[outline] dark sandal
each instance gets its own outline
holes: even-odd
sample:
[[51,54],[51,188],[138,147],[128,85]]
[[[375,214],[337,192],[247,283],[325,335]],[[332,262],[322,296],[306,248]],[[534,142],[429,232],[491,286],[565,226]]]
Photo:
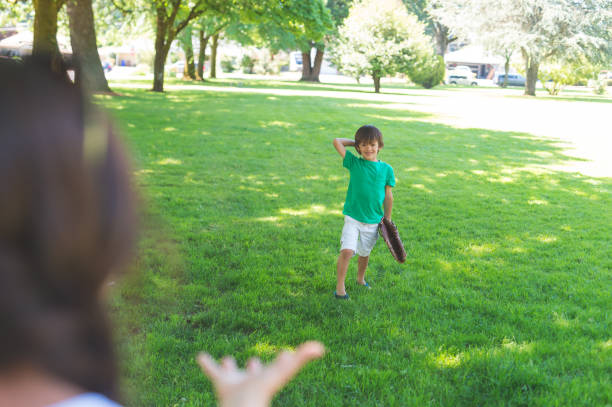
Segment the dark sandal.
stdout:
[[338,295],[336,291],[335,290],[334,295],[336,299],[347,300],[349,299],[349,295],[347,293],[344,295]]

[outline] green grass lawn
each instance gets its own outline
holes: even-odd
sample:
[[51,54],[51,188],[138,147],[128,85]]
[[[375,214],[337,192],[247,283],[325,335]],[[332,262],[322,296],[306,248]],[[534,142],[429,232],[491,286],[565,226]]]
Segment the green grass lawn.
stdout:
[[[193,357],[202,349],[217,357],[234,354],[241,365],[252,355],[269,360],[280,350],[313,338],[324,343],[329,353],[306,367],[273,401],[276,406],[604,406],[612,404],[612,247],[612,180],[541,168],[570,160],[554,142],[526,134],[479,129],[460,129],[437,123],[424,113],[395,109],[352,98],[334,98],[207,90],[207,86],[313,90],[332,85],[311,86],[285,82],[211,81],[193,90],[174,90],[161,94],[113,86],[122,96],[97,98],[115,117],[134,156],[135,178],[143,194],[143,229],[136,269],[117,285],[110,304],[117,327],[127,406],[190,406],[215,405],[211,385],[200,372]],[[379,157],[393,166],[397,177],[393,215],[408,251],[407,263],[396,264],[381,241],[375,246],[366,278],[374,288],[368,292],[355,285],[356,261],[352,261],[347,279],[348,302],[334,300],[335,272],[348,174],[331,144],[333,137],[351,137],[360,125],[370,123],[381,128],[386,144]]]

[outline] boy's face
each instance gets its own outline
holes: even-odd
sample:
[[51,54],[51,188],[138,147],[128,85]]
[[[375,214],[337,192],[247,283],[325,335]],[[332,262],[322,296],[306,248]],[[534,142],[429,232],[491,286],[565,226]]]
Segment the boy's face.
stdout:
[[377,155],[379,150],[378,143],[375,139],[374,141],[363,142],[358,145],[359,151],[363,158],[369,161],[377,161]]

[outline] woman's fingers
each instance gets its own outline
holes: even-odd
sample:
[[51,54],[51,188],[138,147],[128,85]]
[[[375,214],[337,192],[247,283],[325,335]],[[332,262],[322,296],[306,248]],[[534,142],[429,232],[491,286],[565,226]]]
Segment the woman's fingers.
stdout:
[[[197,358],[198,363],[203,371],[217,387],[228,389],[226,386],[230,385],[234,386],[241,383],[245,385],[259,383],[256,388],[260,388],[259,392],[268,393],[272,395],[281,388],[306,364],[313,359],[320,358],[325,352],[325,347],[319,342],[312,341],[301,344],[294,352],[283,351],[273,362],[266,366],[257,358],[252,358],[247,362],[245,371],[239,370],[233,357],[224,357],[219,364],[208,354],[200,353]],[[233,391],[239,391],[235,387]],[[224,391],[218,388],[219,391]]]
[[325,351],[324,346],[319,342],[311,341],[303,344],[298,347],[295,352],[282,352],[277,358],[268,368],[270,376],[273,378],[269,383],[276,392],[279,389],[291,379],[305,364],[314,359],[322,357]]
[[238,369],[237,366],[236,362],[234,358],[230,356],[225,356],[221,361],[221,368],[227,371],[234,371]]
[[250,359],[249,359],[246,365],[246,372],[249,374],[257,374],[261,372],[263,367],[263,366],[259,358],[254,357]]
[[197,361],[202,370],[211,380],[215,381],[219,376],[221,371],[220,367],[210,355],[206,353],[200,353],[197,357]]

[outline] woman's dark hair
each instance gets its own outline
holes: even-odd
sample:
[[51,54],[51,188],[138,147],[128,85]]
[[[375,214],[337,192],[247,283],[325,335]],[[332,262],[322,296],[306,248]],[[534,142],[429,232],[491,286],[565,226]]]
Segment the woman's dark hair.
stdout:
[[100,300],[100,290],[110,272],[124,265],[130,254],[134,239],[134,202],[125,158],[109,123],[76,87],[51,73],[35,60],[20,64],[5,59],[0,61],[0,330],[0,371],[24,363],[29,363],[84,389],[117,398],[115,360],[105,311]]
[[365,125],[360,127],[355,134],[355,148],[359,153],[359,144],[368,144],[377,140],[379,149],[384,146],[382,134],[379,129],[372,125]]

